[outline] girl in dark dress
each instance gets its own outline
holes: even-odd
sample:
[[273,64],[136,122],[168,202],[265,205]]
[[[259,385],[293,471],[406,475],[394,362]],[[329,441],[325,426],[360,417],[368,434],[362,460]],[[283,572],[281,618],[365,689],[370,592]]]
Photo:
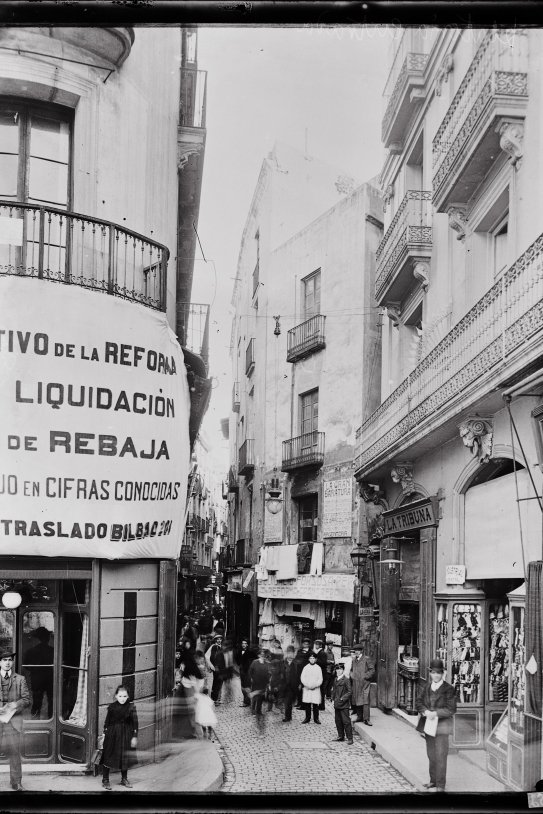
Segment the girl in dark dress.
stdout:
[[127,688],[120,684],[115,693],[115,701],[109,705],[104,725],[104,737],[101,764],[103,768],[103,777],[102,784],[105,789],[111,790],[109,775],[110,770],[121,770],[121,785],[132,789],[127,777],[129,761],[129,748],[135,749],[137,745],[138,722],[137,713],[134,705],[130,702]]

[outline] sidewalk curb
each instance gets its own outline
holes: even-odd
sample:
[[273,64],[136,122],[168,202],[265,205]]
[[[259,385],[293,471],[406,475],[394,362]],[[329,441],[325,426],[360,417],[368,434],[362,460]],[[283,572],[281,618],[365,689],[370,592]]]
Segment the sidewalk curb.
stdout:
[[377,747],[371,733],[363,724],[353,722],[353,727],[360,737],[374,750],[384,759],[390,763],[407,780],[414,786],[417,791],[426,792],[419,777],[406,765],[404,761],[399,759],[394,752],[382,746]]

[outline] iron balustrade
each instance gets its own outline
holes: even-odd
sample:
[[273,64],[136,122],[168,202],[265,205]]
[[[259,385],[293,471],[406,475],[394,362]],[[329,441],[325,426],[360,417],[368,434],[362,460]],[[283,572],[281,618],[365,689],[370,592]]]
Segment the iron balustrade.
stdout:
[[289,330],[287,336],[287,362],[291,362],[304,356],[310,353],[321,349],[325,347],[325,334],[324,330],[325,322],[325,316],[319,315],[315,315],[294,328]]
[[423,359],[356,432],[355,468],[367,467],[429,417],[474,386],[497,366],[507,375],[503,365],[535,334],[543,328],[543,234],[509,267],[487,292]]
[[402,64],[393,90],[387,105],[383,119],[381,131],[382,135],[382,141],[386,143],[388,132],[394,117],[398,110],[400,100],[409,84],[409,77],[413,76],[422,77],[424,73],[429,57],[429,54],[411,52],[406,54],[405,58]]
[[169,252],[165,246],[111,222],[59,209],[0,199],[0,275],[25,276],[73,285],[123,298],[162,311],[166,311],[167,271]]
[[248,439],[240,446],[239,453],[239,474],[242,475],[250,474],[254,469],[255,465],[254,454],[254,439]]
[[484,37],[464,77],[432,142],[434,177],[433,181],[434,193],[446,178],[452,163],[461,151],[473,129],[478,126],[482,111],[490,98],[509,99],[527,97],[527,31],[520,29],[489,30]]
[[180,114],[180,126],[189,127],[204,128],[206,123],[207,83],[207,71],[200,70],[183,66],[181,73],[181,91]]
[[324,461],[325,432],[312,431],[282,442],[282,471],[286,471],[310,465],[316,465],[321,466]]
[[407,252],[411,249],[415,251],[430,251],[432,244],[432,191],[408,190],[398,208],[392,221],[378,247],[376,254],[376,298],[380,297],[397,271]]

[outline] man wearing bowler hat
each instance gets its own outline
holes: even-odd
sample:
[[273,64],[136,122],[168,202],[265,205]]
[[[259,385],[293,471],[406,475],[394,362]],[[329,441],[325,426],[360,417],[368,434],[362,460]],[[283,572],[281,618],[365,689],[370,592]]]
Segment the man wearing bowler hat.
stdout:
[[369,657],[364,654],[364,649],[362,645],[358,644],[354,646],[355,657],[352,663],[351,671],[352,689],[352,704],[357,716],[355,721],[372,727],[370,720],[370,698],[371,680],[373,679],[375,668]]
[[426,720],[431,721],[437,719],[436,735],[424,734],[429,762],[430,782],[423,785],[430,791],[445,791],[447,758],[449,747],[449,735],[452,731],[452,719],[456,711],[456,698],[454,688],[444,680],[444,665],[441,659],[432,659],[429,666],[430,680],[418,696],[416,707],[421,716],[417,727],[417,731],[423,731]]
[[30,705],[30,695],[25,678],[14,671],[13,667],[14,651],[3,647],[0,651],[0,748],[10,758],[10,780],[13,790],[22,791],[21,741],[22,719],[22,711]]

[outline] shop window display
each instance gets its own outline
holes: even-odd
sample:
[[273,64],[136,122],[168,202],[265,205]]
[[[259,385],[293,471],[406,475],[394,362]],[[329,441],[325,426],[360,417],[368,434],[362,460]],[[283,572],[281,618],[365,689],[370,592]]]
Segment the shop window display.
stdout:
[[463,704],[479,704],[481,665],[481,606],[477,604],[453,604],[452,609],[452,644],[451,677],[458,701]]
[[489,655],[488,678],[488,701],[494,701],[506,703],[508,699],[509,638],[509,604],[494,604],[489,607]]
[[510,711],[510,725],[512,730],[520,734],[524,729],[524,712],[526,677],[525,666],[524,623],[525,607],[511,607],[511,688]]

